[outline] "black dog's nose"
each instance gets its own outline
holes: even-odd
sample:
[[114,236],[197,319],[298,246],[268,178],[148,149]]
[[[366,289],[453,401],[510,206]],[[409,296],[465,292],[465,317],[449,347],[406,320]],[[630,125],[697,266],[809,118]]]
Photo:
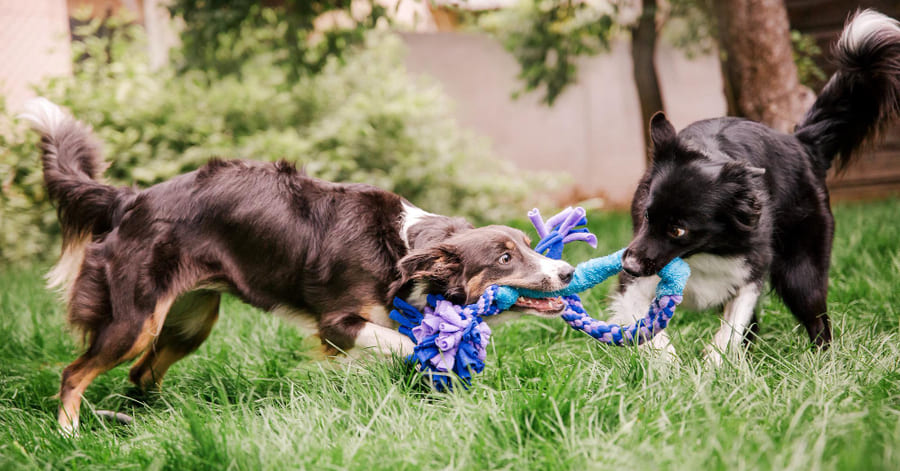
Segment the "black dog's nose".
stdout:
[[632,257],[627,254],[623,258],[622,265],[623,271],[630,275],[634,277],[638,277],[642,276],[642,268],[640,263],[636,257]]
[[568,284],[572,281],[574,275],[575,269],[570,266],[559,270],[559,278],[563,283]]

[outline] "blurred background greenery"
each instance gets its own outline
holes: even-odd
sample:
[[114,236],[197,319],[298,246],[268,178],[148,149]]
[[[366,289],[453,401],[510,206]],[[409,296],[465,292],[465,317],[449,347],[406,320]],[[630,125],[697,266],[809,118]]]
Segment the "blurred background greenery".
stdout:
[[[111,184],[145,187],[199,167],[212,157],[295,161],[311,175],[328,180],[369,183],[400,194],[430,211],[467,216],[478,222],[502,220],[521,213],[523,196],[536,185],[555,185],[555,176],[516,172],[511,163],[495,158],[484,140],[460,128],[451,116],[451,103],[432,81],[408,76],[402,61],[403,47],[398,38],[372,29],[378,11],[352,29],[336,29],[311,44],[305,41],[313,28],[312,21],[326,9],[343,10],[347,2],[314,2],[322,8],[299,8],[307,2],[287,2],[291,8],[264,8],[254,1],[233,2],[224,10],[213,2],[174,1],[171,11],[187,20],[182,31],[183,48],[173,51],[171,63],[153,69],[149,64],[142,27],[122,18],[81,18],[81,24],[73,29],[73,74],[54,78],[39,86],[36,92],[69,109],[80,120],[92,124],[112,165],[105,175]],[[0,263],[39,261],[54,257],[59,237],[58,223],[43,188],[36,136],[26,132],[4,108],[0,114],[0,222]]]
[[[315,177],[337,181],[366,182],[397,193],[429,211],[468,217],[475,223],[503,222],[536,204],[545,207],[591,200],[598,207],[625,208],[645,164],[643,133],[651,113],[664,109],[679,128],[696,119],[725,114],[744,116],[788,131],[805,110],[813,93],[828,76],[826,45],[836,36],[846,15],[856,6],[871,6],[900,15],[900,5],[884,0],[862,2],[767,0],[748,10],[745,0],[270,0],[37,0],[0,4],[0,29],[13,47],[0,51],[0,63],[42,65],[45,46],[34,46],[28,61],[26,44],[49,34],[31,22],[39,10],[59,6],[66,45],[58,73],[41,73],[32,93],[49,97],[95,128],[111,165],[105,176],[111,184],[145,187],[199,167],[211,157],[294,161]],[[54,257],[60,234],[55,215],[43,189],[36,136],[15,119],[25,97],[12,95],[8,106],[0,93],[0,264],[44,262]],[[900,134],[895,129],[867,169],[865,160],[833,187],[833,194],[861,189],[876,196],[900,189]],[[30,71],[0,66],[0,85]],[[751,56],[767,62],[742,68],[738,56]],[[428,34],[414,25],[423,24],[420,14],[427,16]],[[765,31],[740,26],[766,24]],[[159,39],[167,34],[178,37],[170,43]],[[787,54],[759,54],[771,48]],[[165,12],[165,27],[160,26],[159,11]]]

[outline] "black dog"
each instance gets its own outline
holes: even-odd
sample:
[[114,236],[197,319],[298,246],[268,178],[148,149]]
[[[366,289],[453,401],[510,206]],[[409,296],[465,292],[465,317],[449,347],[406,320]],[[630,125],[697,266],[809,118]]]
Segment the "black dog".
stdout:
[[[221,291],[230,292],[257,308],[282,314],[309,326],[333,351],[365,348],[408,355],[414,346],[387,316],[394,296],[401,296],[422,309],[426,294],[440,294],[458,304],[474,302],[492,283],[541,290],[559,290],[571,281],[574,270],[569,264],[537,255],[523,231],[503,226],[473,227],[464,220],[429,214],[394,194],[363,184],[336,184],[308,177],[290,164],[213,160],[204,167],[142,191],[109,186],[95,180],[105,167],[90,130],[44,98],[30,102],[25,117],[42,135],[44,179],[51,199],[57,204],[63,235],[63,256],[49,277],[51,285],[66,287],[69,323],[85,333],[89,349],[62,372],[59,424],[66,433],[77,429],[81,395],[96,376],[143,353],[143,357],[131,368],[130,379],[141,387],[157,385],[171,365],[197,348],[207,338],[217,318]],[[520,298],[513,310],[552,318],[564,308],[560,300]]]
[[[643,315],[655,285],[655,278],[641,278],[655,273],[675,257],[686,258],[693,273],[685,290],[685,305],[698,309],[725,305],[723,324],[707,351],[710,361],[721,362],[720,352],[740,343],[755,320],[755,307],[767,273],[774,288],[806,330],[812,343],[825,348],[832,337],[826,305],[829,266],[834,227],[825,180],[827,171],[835,161],[839,169],[847,166],[860,145],[900,114],[900,28],[897,21],[872,11],[863,11],[846,26],[833,52],[839,67],[792,136],[745,119],[721,118],[696,122],[678,133],[661,112],[651,119],[650,136],[653,147],[653,163],[638,186],[632,204],[634,237],[624,256],[622,284],[614,309],[617,318],[626,319]],[[671,349],[665,334],[654,340],[657,347]]]

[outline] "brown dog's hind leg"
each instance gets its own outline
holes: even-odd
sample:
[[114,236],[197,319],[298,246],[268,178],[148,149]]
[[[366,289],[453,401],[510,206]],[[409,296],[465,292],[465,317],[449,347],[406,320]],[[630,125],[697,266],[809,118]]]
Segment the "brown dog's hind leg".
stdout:
[[112,317],[112,322],[101,327],[92,336],[90,346],[86,352],[63,371],[60,392],[61,405],[59,410],[58,421],[63,433],[69,435],[75,434],[79,423],[79,412],[83,394],[92,381],[99,375],[111,369],[122,362],[132,359],[147,349],[158,333],[161,325],[174,300],[174,296],[159,298],[154,309],[145,315],[133,312],[131,316],[124,314]]
[[214,291],[200,290],[184,294],[177,299],[166,317],[166,321],[156,341],[130,370],[129,379],[140,388],[145,390],[152,387],[159,387],[166,372],[171,365],[194,351],[206,340],[218,318],[220,294]]

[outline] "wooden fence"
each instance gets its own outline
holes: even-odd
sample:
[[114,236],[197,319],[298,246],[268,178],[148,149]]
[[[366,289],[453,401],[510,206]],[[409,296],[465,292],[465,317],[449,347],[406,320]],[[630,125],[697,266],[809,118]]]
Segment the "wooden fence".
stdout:
[[[831,192],[833,199],[868,199],[900,194],[900,122],[887,130],[877,146],[865,150],[858,162],[852,166],[843,175],[832,175],[830,179]],[[896,0],[852,1],[835,0],[785,0],[792,28],[814,37],[824,53],[818,63],[829,76],[835,69],[831,56],[831,47],[837,38],[849,14],[859,8],[872,8],[895,18],[900,18],[900,3]],[[823,84],[816,84],[817,92]]]

